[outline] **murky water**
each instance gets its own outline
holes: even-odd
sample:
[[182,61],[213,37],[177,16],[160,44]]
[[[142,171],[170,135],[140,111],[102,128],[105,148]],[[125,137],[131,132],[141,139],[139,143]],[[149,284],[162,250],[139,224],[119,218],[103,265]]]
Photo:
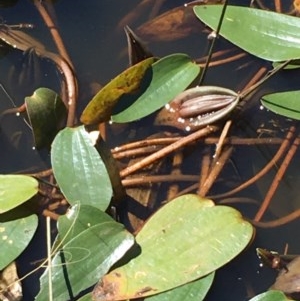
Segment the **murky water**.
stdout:
[[[54,6],[61,34],[76,70],[80,89],[78,112],[82,110],[95,92],[92,88],[93,84],[103,85],[128,66],[128,61],[125,35],[120,25],[120,20],[130,12],[134,12],[140,1],[127,1],[105,0],[100,1],[88,0],[84,1],[76,0],[70,1],[60,0]],[[275,249],[283,251],[285,244],[289,243],[289,253],[300,253],[300,243],[294,238],[300,222],[294,222],[289,225],[272,229],[258,230],[255,240],[247,250],[231,263],[218,271],[213,286],[205,300],[241,301],[267,289],[271,284],[275,276],[275,271],[261,270],[255,251],[256,247]],[[49,157],[47,153],[40,154],[32,150],[33,142],[30,131],[21,119],[14,116],[8,116],[0,122],[3,130],[0,134],[1,151],[0,173],[8,173],[34,167],[38,169],[49,166]],[[41,61],[42,75],[33,86],[21,81],[18,76],[22,73],[23,55],[16,49],[0,60],[0,82],[5,88],[17,106],[22,104],[24,97],[30,95],[36,87],[43,85],[57,90],[59,84],[59,77],[53,65],[46,61]],[[220,194],[229,187],[250,177],[266,164],[278,147],[258,147],[236,146],[230,166],[226,168],[222,177],[227,180],[216,185],[211,194]],[[10,8],[0,8],[0,14],[5,24],[33,23],[35,28],[26,30],[26,32],[38,39],[51,51],[56,51],[49,32],[31,1],[20,0],[16,5]],[[239,91],[246,83],[257,68],[258,61],[251,56],[228,65],[212,68],[207,75],[205,84],[219,85]],[[173,41],[148,41],[149,48],[157,57],[177,52],[184,52],[195,58],[199,58],[206,53],[208,46],[206,36],[199,27],[199,33],[194,33],[191,37]],[[243,117],[234,133],[242,137],[257,137],[259,127],[272,128],[277,136],[284,136],[284,128],[289,126],[289,122],[276,128],[268,123],[274,119],[277,123],[277,118],[271,113],[267,114],[259,109],[258,101]],[[288,186],[299,181],[296,164],[288,171],[287,188],[278,195],[270,217],[283,215],[297,207],[297,186]],[[263,87],[264,91],[271,91],[279,88],[284,89],[297,85],[297,71],[292,71],[289,79],[279,76]],[[271,180],[262,181],[239,194],[238,197],[246,197],[261,201],[266,193],[266,183]],[[31,277],[25,286],[25,301],[31,300],[37,289]],[[245,216],[252,218],[257,210],[255,205],[235,205]],[[149,18],[150,7],[132,20],[133,30]],[[0,110],[12,107],[12,103],[2,91],[0,97]],[[159,11],[165,11],[185,1],[166,1]],[[110,138],[111,145],[118,145],[121,138],[116,135]],[[191,153],[186,169],[190,169],[196,160]],[[25,261],[35,251],[31,248],[25,252]],[[219,41],[217,48],[228,47],[228,43]],[[153,132],[152,125],[140,124],[143,128]],[[244,69],[239,67],[251,61]],[[288,203],[285,205],[277,204],[282,201]],[[263,135],[271,135],[267,131]]]

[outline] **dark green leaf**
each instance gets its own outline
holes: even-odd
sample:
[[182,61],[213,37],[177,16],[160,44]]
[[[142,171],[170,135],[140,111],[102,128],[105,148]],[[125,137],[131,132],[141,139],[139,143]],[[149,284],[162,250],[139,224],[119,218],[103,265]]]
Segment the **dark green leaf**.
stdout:
[[37,149],[44,147],[50,147],[51,144],[55,136],[58,132],[64,125],[65,119],[66,121],[67,111],[65,106],[59,95],[52,90],[47,88],[39,88],[34,92],[32,96],[25,98],[26,107],[28,116],[31,124],[34,136],[35,144]]

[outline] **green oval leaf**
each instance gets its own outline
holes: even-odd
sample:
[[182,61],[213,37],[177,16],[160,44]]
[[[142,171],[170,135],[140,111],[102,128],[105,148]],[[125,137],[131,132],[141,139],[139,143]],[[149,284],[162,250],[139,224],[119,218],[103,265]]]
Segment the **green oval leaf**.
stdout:
[[[134,238],[129,232],[125,230],[124,226],[116,222],[98,209],[88,206],[83,206],[81,211],[80,205],[71,209],[66,215],[59,218],[58,224],[63,230],[59,230],[60,239],[63,242],[62,251],[57,252],[52,261],[52,270],[53,300],[67,300],[71,299],[68,292],[68,285],[74,296],[92,285],[107,272],[112,265],[121,258],[134,243]],[[41,289],[35,300],[49,300],[49,294],[48,285],[49,277],[47,269],[40,279]],[[65,241],[63,235],[65,235],[68,228],[70,237]],[[93,217],[97,217],[96,221]]]
[[[299,47],[300,39],[299,35],[300,27],[300,18],[263,10],[244,7],[228,6],[225,14],[220,33],[223,37],[244,50],[263,59],[271,61],[283,61],[291,59],[296,59],[300,58]],[[210,27],[216,30],[223,6],[219,5],[213,5],[209,6],[196,6],[193,10],[199,19]]]
[[32,177],[23,175],[0,175],[0,214],[10,210],[16,207],[25,202],[35,195],[38,191],[38,181]]
[[172,54],[161,59],[152,65],[153,75],[150,84],[144,93],[129,107],[120,113],[113,115],[111,119],[114,122],[123,123],[136,120],[146,116],[156,111],[170,101],[177,95],[188,87],[198,74],[200,70],[199,66],[192,62],[188,56],[184,54]]
[[277,114],[290,118],[298,120],[300,120],[300,90],[296,91],[293,91],[274,93],[266,95],[261,99],[261,103],[262,103],[264,107]]
[[104,211],[109,204],[112,196],[112,189],[109,177],[104,164],[101,158],[96,150],[83,126],[75,128],[66,128],[58,134],[52,144],[51,159],[54,174],[61,190],[70,204],[74,205],[78,203],[91,205]]
[[155,60],[154,58],[148,58],[129,68],[123,72],[111,81],[99,91],[89,103],[81,115],[80,119],[83,124],[88,125],[97,124],[109,120],[112,110],[119,100],[121,96],[132,93],[136,92],[140,87],[141,81],[146,72]]
[[37,149],[44,147],[50,147],[51,144],[55,136],[58,132],[64,125],[67,115],[67,110],[63,102],[57,93],[50,89],[46,88],[40,88],[35,90],[32,96],[26,97],[25,100],[27,112],[34,135],[35,145]]
[[136,241],[141,249],[141,253],[127,264],[112,271],[103,277],[93,291],[94,299],[98,301],[121,300],[147,296],[159,293],[198,279],[214,271],[231,260],[244,249],[251,239],[253,232],[251,224],[243,220],[239,212],[232,208],[224,206],[214,206],[213,202],[195,195],[186,195],[175,199],[156,212],[148,221],[136,237]]
[[[0,256],[0,271],[4,268],[11,262],[17,258],[24,250],[27,246],[31,240],[36,230],[38,223],[38,219],[36,215],[30,215],[25,217],[19,218],[16,216],[18,215],[15,211],[15,219],[12,220],[13,216],[11,214],[8,218],[7,214],[0,214],[0,230],[1,252],[2,256]],[[24,214],[24,207],[23,212]]]

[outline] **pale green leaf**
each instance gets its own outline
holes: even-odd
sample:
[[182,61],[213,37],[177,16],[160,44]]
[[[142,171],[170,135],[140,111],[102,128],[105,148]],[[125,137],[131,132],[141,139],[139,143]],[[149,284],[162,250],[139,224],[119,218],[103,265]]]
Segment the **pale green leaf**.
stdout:
[[277,114],[290,118],[298,120],[300,120],[300,90],[296,90],[298,91],[293,91],[274,93],[266,95],[261,99],[261,103],[262,103],[264,107]]
[[191,300],[200,301],[204,300],[205,297],[213,282],[215,272],[210,274],[194,281],[173,289],[169,291],[148,297],[146,300],[149,301],[191,301]]
[[[228,6],[225,14],[220,33],[223,37],[244,50],[263,59],[271,61],[283,61],[291,59],[300,59],[300,54],[299,50],[300,38],[299,34],[300,28],[300,18],[269,11],[245,7],[232,6]],[[223,5],[211,5],[209,6],[196,6],[194,9],[196,16],[203,22],[213,29],[216,30],[221,14]]]
[[62,191],[69,203],[73,205],[79,203],[89,205],[105,210],[110,202],[112,194],[112,189],[109,177],[105,166],[102,160],[83,126],[75,128],[66,128],[57,135],[53,143],[51,153],[51,159],[54,175]]
[[0,214],[10,210],[16,207],[25,202],[35,195],[38,191],[38,184],[37,180],[32,177],[23,175],[0,175]]
[[[23,207],[21,211],[18,207],[17,209],[12,211],[8,213],[0,214],[0,237],[1,245],[0,268],[1,271],[4,268],[11,262],[17,258],[24,250],[27,246],[31,240],[36,230],[38,223],[38,219],[36,215],[28,213],[28,217],[24,215],[26,210]],[[25,217],[20,217],[21,214]]]
[[292,301],[290,298],[286,297],[286,296],[283,292],[279,291],[272,290],[268,291],[258,295],[248,301]]
[[[67,300],[71,299],[69,293],[68,286],[74,296],[78,295],[82,290],[86,289],[92,285],[108,271],[115,262],[119,260],[134,243],[134,238],[130,233],[125,230],[124,226],[116,222],[99,209],[88,206],[82,206],[82,211],[79,206],[68,212],[66,216],[61,217],[58,222],[60,241],[62,244],[62,249],[56,253],[52,261],[53,300]],[[39,301],[49,299],[48,283],[49,277],[48,270],[40,277],[41,290],[36,298]],[[94,220],[97,215],[98,219]]]
[[241,214],[233,208],[225,206],[214,206],[213,202],[195,195],[184,195],[170,202],[155,213],[136,236],[136,240],[140,248],[140,254],[125,265],[112,271],[103,277],[93,291],[93,295],[96,301],[121,300],[157,294],[195,280],[211,273],[231,260],[244,249],[251,239],[253,232],[251,224],[241,218]]

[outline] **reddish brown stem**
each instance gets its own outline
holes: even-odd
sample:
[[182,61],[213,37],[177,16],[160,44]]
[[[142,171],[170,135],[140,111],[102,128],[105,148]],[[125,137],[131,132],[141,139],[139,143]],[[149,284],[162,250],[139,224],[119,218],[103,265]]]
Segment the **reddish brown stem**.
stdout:
[[211,197],[215,199],[220,198],[228,197],[246,188],[257,181],[260,178],[266,174],[278,161],[283,155],[284,153],[287,149],[290,144],[290,141],[293,136],[295,131],[295,127],[291,127],[286,136],[280,147],[275,155],[261,171],[247,181],[242,184],[234,189],[230,191],[225,193],[212,196]]
[[300,138],[295,138],[294,142],[285,157],[279,169],[278,170],[274,179],[261,206],[254,219],[254,221],[258,221],[260,220],[267,209],[271,201],[271,200],[277,189],[281,180],[285,173],[287,168],[289,165],[297,150],[300,143]]
[[170,145],[169,145],[153,154],[152,154],[138,162],[130,166],[129,166],[120,172],[121,179],[135,172],[140,169],[141,169],[173,152],[184,146],[205,136],[217,130],[219,128],[215,126],[207,126],[207,127],[199,130],[177,141]]

